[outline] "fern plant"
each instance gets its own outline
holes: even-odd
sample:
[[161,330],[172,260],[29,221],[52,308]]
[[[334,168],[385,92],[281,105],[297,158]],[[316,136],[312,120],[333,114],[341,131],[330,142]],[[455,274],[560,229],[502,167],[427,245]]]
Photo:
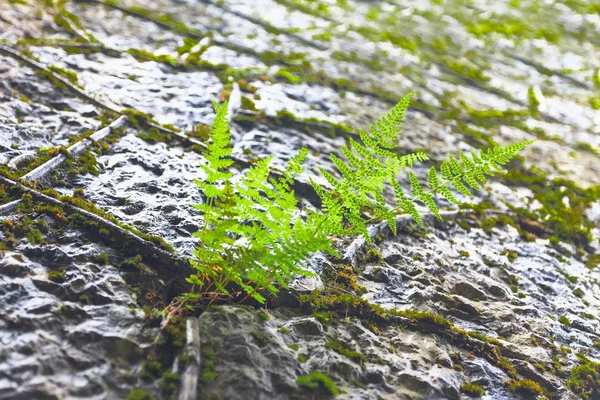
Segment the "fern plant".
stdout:
[[[205,156],[208,163],[201,166],[207,177],[195,181],[204,194],[205,202],[196,206],[204,215],[204,227],[195,235],[201,240],[190,263],[198,272],[187,279],[193,288],[186,298],[200,299],[232,296],[241,290],[261,303],[265,301],[264,293],[276,294],[279,287],[285,287],[296,276],[311,276],[312,272],[304,268],[304,262],[312,255],[319,251],[334,255],[333,237],[362,234],[370,242],[367,225],[376,220],[385,220],[395,234],[397,214],[408,213],[419,225],[423,225],[416,203],[423,203],[434,215],[441,218],[434,196],[438,195],[455,204],[460,204],[451,188],[466,196],[472,196],[469,187],[478,191],[488,175],[492,175],[533,141],[526,141],[467,155],[461,152],[458,159],[451,156],[440,165],[439,172],[434,166],[429,169],[425,189],[411,169],[414,164],[428,160],[427,154],[420,152],[400,156],[394,151],[410,101],[410,93],[366,131],[358,130],[362,144],[351,138],[351,147],[341,147],[342,158],[330,156],[337,169],[339,178],[321,168],[320,171],[332,188],[324,188],[311,179],[311,183],[322,202],[322,210],[300,210],[291,186],[308,154],[305,147],[291,160],[277,178],[271,177],[270,158],[259,161],[234,182],[229,170],[232,164],[229,127],[227,117],[227,104],[214,103],[216,114]],[[406,193],[398,181],[402,172],[407,172],[411,187],[410,194]],[[390,203],[384,193],[389,190],[394,194],[395,201]]]
[[276,179],[270,177],[269,158],[259,161],[242,176],[240,180],[234,183],[228,170],[233,162],[227,157],[231,154],[229,128],[227,120],[227,103],[220,105],[215,102],[216,116],[211,128],[211,136],[206,155],[208,165],[201,165],[207,176],[203,181],[195,180],[206,198],[204,203],[195,207],[204,213],[204,228],[196,234],[201,243],[195,251],[191,264],[199,273],[188,278],[188,282],[208,293],[213,286],[217,293],[229,295],[228,286],[236,285],[259,302],[266,301],[257,289],[263,289],[276,294],[278,286],[285,287],[294,275],[311,275],[309,271],[302,268],[302,262],[317,251],[328,251],[331,246],[326,237],[315,237],[309,227],[314,221],[315,213],[306,220],[300,219],[297,201],[291,187],[296,175],[302,171],[302,164],[308,153],[307,149],[301,150],[287,165],[280,177]]

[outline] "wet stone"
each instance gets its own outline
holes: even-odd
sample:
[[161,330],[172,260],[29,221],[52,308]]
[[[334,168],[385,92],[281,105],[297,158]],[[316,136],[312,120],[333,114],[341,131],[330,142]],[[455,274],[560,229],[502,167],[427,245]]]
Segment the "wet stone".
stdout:
[[[232,116],[234,154],[250,162],[273,155],[273,165],[280,169],[303,145],[310,150],[302,180],[310,177],[325,185],[318,168],[337,173],[328,156],[349,143],[346,134],[334,134],[333,124],[340,123],[365,129],[409,90],[416,92],[398,144],[401,154],[424,149],[436,163],[451,154],[520,140],[539,139],[523,153],[525,163],[515,163],[520,172],[545,174],[546,179],[571,179],[584,189],[599,184],[600,121],[594,77],[600,67],[596,16],[572,1],[549,2],[542,7],[526,2],[415,2],[244,0],[211,1],[125,0],[118,4],[148,11],[144,17],[93,2],[70,1],[53,4],[0,0],[0,40],[40,63],[72,70],[90,99],[60,88],[16,59],[0,54],[0,163],[25,168],[39,149],[67,145],[71,139],[114,119],[90,98],[152,114],[156,121],[188,130],[213,120],[212,99],[225,99],[234,81],[258,111],[236,108]],[[600,299],[598,270],[585,267],[587,251],[600,252],[597,236],[579,249],[569,243],[549,244],[548,218],[522,218],[517,228],[498,223],[489,231],[482,223],[489,216],[524,214],[513,209],[538,210],[544,195],[524,178],[510,183],[498,177],[472,198],[460,200],[497,207],[491,214],[456,215],[422,229],[409,224],[374,240],[384,262],[357,261],[361,298],[383,307],[434,312],[461,328],[502,341],[501,353],[522,375],[557,393],[556,399],[575,399],[567,387],[569,373],[578,362],[576,352],[599,361]],[[162,286],[150,268],[121,270],[115,267],[127,257],[120,248],[65,224],[51,233],[48,245],[32,244],[20,237],[14,249],[0,251],[0,399],[122,399],[139,386],[159,400],[166,399],[158,381],[142,382],[139,374],[156,334],[156,327],[143,319],[141,287]],[[197,399],[303,399],[324,397],[298,386],[295,378],[317,371],[327,374],[340,391],[339,399],[462,399],[461,384],[474,383],[485,388],[485,400],[522,399],[505,384],[511,379],[505,370],[442,335],[389,325],[377,326],[352,318],[333,320],[300,304],[297,295],[328,289],[329,282],[319,277],[295,281],[270,307],[268,322],[253,307],[218,306],[198,316],[202,354]],[[204,201],[192,179],[203,179],[202,156],[175,140],[157,141],[130,124],[123,135],[96,156],[98,175],[61,172],[39,183],[69,195],[79,187],[87,199],[122,222],[166,239],[181,256],[188,257],[199,242],[191,235],[203,227],[202,216],[191,206]],[[55,21],[59,4],[75,16],[82,28],[107,48],[77,50],[55,43],[17,46],[19,38],[60,39],[84,46],[88,41]],[[186,38],[207,45],[195,66],[177,51]],[[336,276],[341,261],[322,257],[307,266],[323,276]],[[598,203],[582,205],[593,224],[598,222]],[[424,179],[430,163],[412,167],[416,175]],[[179,372],[173,352],[163,368]],[[361,355],[335,350],[334,339]],[[50,271],[64,272],[64,282],[49,280]],[[111,255],[107,266],[95,258],[105,252]],[[558,357],[563,371],[553,371],[553,356]],[[146,50],[148,60],[129,53]],[[511,118],[509,109],[527,114]],[[293,116],[279,121],[282,110]],[[530,91],[540,104],[531,104]],[[399,182],[408,188],[404,173]],[[513,251],[516,259],[501,253]]]

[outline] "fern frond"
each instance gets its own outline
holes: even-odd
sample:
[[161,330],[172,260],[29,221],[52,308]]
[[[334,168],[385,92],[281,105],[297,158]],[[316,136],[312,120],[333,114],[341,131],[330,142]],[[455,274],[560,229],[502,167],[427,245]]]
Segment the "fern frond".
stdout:
[[402,188],[398,182],[394,180],[391,180],[391,185],[393,186],[395,195],[395,199],[398,206],[397,209],[400,209],[411,216],[414,221],[423,228],[422,220],[421,216],[416,208],[414,201],[406,197],[406,196]]
[[427,180],[428,186],[434,191],[438,189],[440,185],[440,183],[437,172],[435,168],[436,167],[431,167],[428,173]]
[[352,167],[358,167],[362,164],[361,163],[360,159],[355,155],[352,152],[348,147],[342,145],[341,150],[341,151],[346,158],[350,163]]
[[411,190],[413,195],[417,198],[423,194],[423,189],[418,179],[411,170],[410,172],[409,170],[409,177],[411,184]]
[[[231,138],[227,116],[227,104],[214,103],[216,115],[211,127],[211,137],[207,144],[206,163],[201,166],[207,177],[195,182],[206,198],[205,203],[194,206],[204,215],[204,225],[201,231],[194,234],[201,242],[193,253],[192,266],[197,272],[186,280],[194,286],[211,287],[228,296],[233,290],[242,290],[259,302],[265,302],[267,294],[275,295],[281,287],[285,288],[295,276],[309,276],[314,274],[304,268],[304,262],[313,254],[320,251],[337,256],[330,237],[344,235],[363,235],[370,244],[368,224],[375,219],[385,221],[392,231],[396,232],[396,213],[401,212],[409,214],[420,226],[424,225],[416,203],[421,202],[437,217],[442,218],[434,197],[437,193],[453,204],[460,204],[450,187],[466,196],[472,196],[468,187],[479,191],[489,175],[499,170],[532,141],[524,142],[468,154],[461,152],[458,158],[450,157],[441,164],[439,172],[434,166],[428,170],[426,191],[412,170],[408,169],[412,197],[408,197],[397,180],[398,174],[417,163],[429,160],[422,151],[399,157],[394,150],[410,99],[410,93],[379,120],[370,126],[369,132],[358,131],[362,143],[350,138],[350,147],[340,147],[344,159],[332,154],[331,159],[339,174],[318,168],[332,189],[326,190],[310,178],[310,183],[321,200],[322,212],[311,210],[300,211],[292,187],[295,177],[302,172],[302,166],[309,153],[305,147],[288,162],[279,178],[271,177],[270,158],[259,161],[245,171],[235,185],[231,183]],[[388,205],[385,195],[390,185],[395,195],[395,206]]]
[[441,220],[442,218],[439,212],[439,208],[438,208],[432,195],[428,193],[423,193],[420,198],[421,201],[427,206],[431,213],[435,215],[437,218]]
[[400,157],[399,159],[402,169],[406,169],[407,165],[411,167],[418,162],[423,162],[429,160],[428,156],[424,153],[422,152],[418,152],[416,153],[411,153],[407,155]]
[[439,194],[450,202],[456,205],[459,205],[460,203],[449,188],[445,186],[439,186],[438,188],[438,192]]

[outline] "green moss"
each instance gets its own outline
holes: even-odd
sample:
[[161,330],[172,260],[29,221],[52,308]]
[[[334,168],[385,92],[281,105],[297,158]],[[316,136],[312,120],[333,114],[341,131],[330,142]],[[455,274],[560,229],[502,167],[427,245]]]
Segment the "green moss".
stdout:
[[344,343],[336,339],[335,339],[326,343],[325,347],[338,353],[362,365],[364,363],[367,361],[366,357],[361,353],[355,351],[351,349]]
[[86,294],[82,294],[79,298],[80,303],[89,304],[90,302],[89,296]]
[[462,134],[465,138],[468,143],[478,146],[478,147],[485,146],[493,147],[498,146],[497,142],[493,140],[490,133],[486,133],[472,128],[458,120],[457,127]]
[[472,64],[465,62],[455,58],[450,58],[443,61],[445,65],[449,70],[462,77],[478,82],[487,82],[490,80],[481,69]]
[[567,317],[563,315],[564,316],[560,316],[558,320],[560,323],[566,326],[570,326],[570,322],[568,318]]
[[584,292],[579,288],[575,288],[577,289],[573,290],[573,294],[578,297],[581,298],[585,297],[584,296]]
[[168,64],[172,66],[177,66],[177,60],[172,57],[173,56],[167,55],[158,55],[144,50],[138,49],[130,49],[126,51],[139,61],[152,61],[160,63]]
[[139,132],[137,136],[145,140],[152,142],[170,142],[172,139],[172,135],[168,133],[163,132],[155,127],[150,127],[147,131],[143,132]]
[[[542,174],[532,169],[526,170],[517,168],[506,173],[501,179],[507,184],[514,186],[526,186],[534,192],[534,198],[543,205],[536,212],[539,221],[543,221],[543,225],[539,223],[533,224],[523,220],[518,221],[520,230],[533,230],[535,235],[539,237],[546,237],[555,236],[558,240],[574,244],[579,247],[587,247],[592,239],[591,234],[594,225],[587,216],[587,210],[590,204],[600,198],[600,187],[581,188],[573,182],[562,178],[556,178],[550,181]],[[569,206],[565,205],[564,197],[569,199]]]
[[313,316],[317,321],[318,321],[325,325],[329,323],[330,319],[329,313],[315,312],[314,311]]
[[471,227],[468,221],[462,219],[458,219],[456,222],[461,228],[468,232],[470,232],[472,228]]
[[376,262],[378,263],[383,262],[383,257],[380,250],[376,247],[371,245],[363,256],[361,256],[360,261],[365,263],[372,262]]
[[[150,235],[142,232],[129,225],[123,223],[118,220],[112,215],[102,210],[92,203],[78,197],[66,196],[62,196],[59,192],[45,190],[44,194],[48,195],[68,204],[72,205],[97,215],[114,223],[122,228],[130,231],[143,239],[148,241],[166,250],[171,253],[175,253],[173,247],[167,243],[163,238],[154,235]],[[83,215],[78,213],[69,215],[68,220],[70,224],[76,227],[89,229],[100,234],[104,231],[106,234],[102,236],[107,240],[111,240],[108,230],[100,227],[100,223],[89,219]],[[45,212],[62,220],[66,220],[65,214],[63,210],[56,206],[38,205],[34,208],[39,212]]]
[[503,357],[499,357],[498,364],[498,366],[506,372],[507,372],[509,376],[513,378],[517,378],[519,376],[516,370],[510,363],[507,359]]
[[0,185],[0,202],[3,203],[8,202],[9,200],[9,196],[4,186],[2,185]]
[[304,376],[300,376],[295,380],[298,386],[328,395],[335,397],[339,394],[339,391],[329,376],[325,374],[317,372],[314,372],[310,374]]
[[201,371],[199,381],[200,385],[201,384],[207,385],[219,376],[215,368],[217,361],[216,354],[212,346],[212,342],[209,340],[208,344],[203,346],[201,353],[202,354],[201,361]]
[[585,264],[587,268],[592,269],[597,268],[600,264],[600,254],[588,254]]
[[133,6],[129,7],[119,3],[117,0],[108,0],[103,3],[110,7],[117,7],[126,13],[140,17],[154,22],[170,30],[188,37],[199,40],[203,38],[203,33],[197,29],[191,28],[180,22],[170,15],[157,13],[138,6]]
[[481,397],[485,392],[485,390],[480,386],[475,384],[469,383],[465,383],[460,386],[460,391],[470,397]]
[[142,379],[148,381],[152,381],[158,379],[161,375],[163,371],[163,368],[160,362],[155,360],[145,360],[142,365],[142,370],[141,375]]
[[82,35],[88,41],[92,43],[99,43],[97,39],[83,28],[83,27],[78,16],[72,13],[65,8],[66,1],[62,0],[54,3],[46,4],[46,6],[55,6],[55,10],[49,13],[54,15],[54,21],[66,31],[75,37]]
[[46,244],[46,242],[43,238],[41,233],[40,230],[34,228],[30,228],[30,229],[26,236],[29,242],[34,245],[37,244]]
[[[600,156],[600,150],[597,149],[593,147],[588,143],[581,142],[577,142],[573,145],[575,149],[586,151],[595,155],[596,155]],[[598,101],[598,109],[600,109],[600,98]]]
[[596,88],[600,88],[600,69],[596,69],[593,74],[592,80],[593,80],[594,85]]
[[508,250],[504,250],[499,254],[505,256],[506,256],[511,263],[515,261],[517,259],[518,255],[515,251]]
[[258,111],[255,106],[254,102],[249,98],[245,96],[242,96],[241,99],[241,107],[242,109],[255,112]]
[[154,396],[151,393],[138,388],[130,392],[128,396],[127,396],[125,400],[155,400]]
[[70,81],[72,83],[76,85],[78,81],[78,77],[76,73],[72,71],[66,69],[55,65],[49,65],[48,68],[49,70],[58,74]]
[[594,362],[584,357],[580,357],[580,362],[581,364],[571,369],[570,377],[567,382],[569,389],[582,398],[588,400],[596,399],[600,397],[600,386],[598,383],[600,380],[600,363]]
[[541,103],[539,99],[537,97],[535,89],[533,87],[529,87],[527,95],[528,95],[528,105],[531,111],[537,112],[538,109]]
[[121,109],[121,114],[127,115],[129,120],[136,128],[140,129],[142,124],[145,123],[153,122],[153,114],[146,113],[132,109]]
[[95,261],[102,265],[107,265],[109,261],[108,256],[109,255],[105,252],[99,254],[95,257]]
[[302,78],[299,77],[293,74],[287,70],[285,69],[279,69],[275,74],[275,78],[281,80],[287,81],[288,83],[295,84],[299,84],[302,82]]
[[126,259],[121,262],[120,267],[126,269],[134,269],[139,270],[143,268],[143,263],[142,256],[138,254],[138,255],[131,257]]
[[301,118],[286,110],[282,110],[277,113],[275,117],[271,117],[260,111],[253,116],[243,115],[234,116],[233,121],[245,127],[250,127],[256,124],[263,124],[269,126],[276,127],[285,126],[302,131],[308,134],[314,134],[316,133],[328,135],[332,137],[339,136],[354,136],[353,130],[347,126],[313,118]]
[[300,363],[305,363],[307,360],[307,355],[303,354],[298,354],[297,359]]
[[[99,172],[96,166],[98,161],[91,151],[85,151],[80,157],[75,160],[68,160],[64,163],[68,168],[67,173],[72,174],[85,174],[89,173],[95,176],[99,175]],[[84,197],[78,193],[74,193],[74,197]],[[82,194],[84,193],[80,188]]]
[[298,351],[299,350],[299,346],[296,344],[288,344],[287,347],[295,351]]
[[257,313],[260,318],[266,321],[269,321],[271,317],[270,316],[265,310],[262,309]]
[[176,351],[180,349],[185,345],[186,341],[186,323],[184,318],[179,317],[175,317],[171,319],[170,323],[163,328],[163,339],[158,342],[161,347],[166,351]]
[[269,344],[269,340],[264,333],[261,332],[257,330],[254,330],[250,332],[255,341],[259,347],[264,347],[268,345]]
[[282,327],[279,328],[279,332],[281,332],[283,334],[289,334],[290,332],[291,331],[287,328],[282,326]]
[[538,383],[529,379],[523,379],[519,380],[511,380],[508,384],[510,390],[524,394],[537,396],[543,393],[542,389]]
[[174,394],[177,390],[179,386],[181,378],[180,378],[179,374],[167,371],[162,374],[160,382],[160,389],[162,394],[168,396]]
[[571,276],[567,274],[567,273],[563,271],[559,271],[568,281],[574,284],[578,283],[578,278],[575,276]]
[[48,279],[52,280],[52,281],[57,283],[61,283],[65,282],[66,278],[66,277],[63,271],[59,270],[55,270],[48,273]]

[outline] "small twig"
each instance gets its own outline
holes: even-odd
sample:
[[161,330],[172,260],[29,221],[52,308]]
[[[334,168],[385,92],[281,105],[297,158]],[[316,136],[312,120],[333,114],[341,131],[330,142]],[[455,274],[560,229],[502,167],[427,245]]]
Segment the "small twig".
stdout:
[[16,59],[35,69],[40,70],[52,75],[53,79],[55,79],[72,91],[81,97],[91,102],[95,105],[114,113],[120,114],[121,110],[115,105],[106,103],[95,98],[65,78],[48,70],[45,66],[38,62],[27,57],[15,50],[0,43],[0,52]]
[[27,151],[11,159],[7,164],[8,168],[13,169],[18,169],[20,164],[28,161],[36,157],[36,152],[32,151]]
[[[86,148],[94,143],[103,139],[110,134],[113,130],[118,128],[128,121],[127,117],[121,116],[109,125],[92,134],[92,135],[77,142],[68,148],[66,149],[70,155],[75,156],[84,151]],[[64,154],[60,154],[21,177],[22,180],[31,181],[38,179],[48,174],[52,170],[60,165],[69,158]]]
[[[83,29],[78,26],[69,15],[66,15],[64,8],[64,6],[57,6],[53,3],[51,3],[53,7],[55,12],[57,12],[60,17],[67,23],[69,28],[67,31],[70,29],[75,35],[88,42],[93,42],[93,37]],[[56,17],[56,15],[53,16]]]
[[18,199],[2,205],[0,205],[0,215],[8,215],[12,213],[20,202],[20,199]]
[[181,373],[181,383],[178,396],[178,400],[196,400],[198,392],[198,378],[200,374],[201,352],[201,347],[199,327],[199,322],[197,318],[188,318],[186,321],[186,346],[182,352],[190,357],[185,368]]
[[71,204],[66,203],[40,192],[39,190],[29,187],[4,177],[0,175],[0,183],[8,186],[15,190],[31,195],[33,200],[39,202],[58,207],[67,215],[79,214],[91,222],[96,224],[100,227],[109,231],[109,237],[115,242],[119,243],[127,254],[142,254],[147,258],[156,261],[155,268],[159,276],[168,276],[171,283],[177,287],[175,290],[179,292],[186,292],[190,289],[184,279],[195,271],[190,267],[187,259],[177,254],[173,254],[151,242],[139,236],[133,232],[118,225],[94,213]]

